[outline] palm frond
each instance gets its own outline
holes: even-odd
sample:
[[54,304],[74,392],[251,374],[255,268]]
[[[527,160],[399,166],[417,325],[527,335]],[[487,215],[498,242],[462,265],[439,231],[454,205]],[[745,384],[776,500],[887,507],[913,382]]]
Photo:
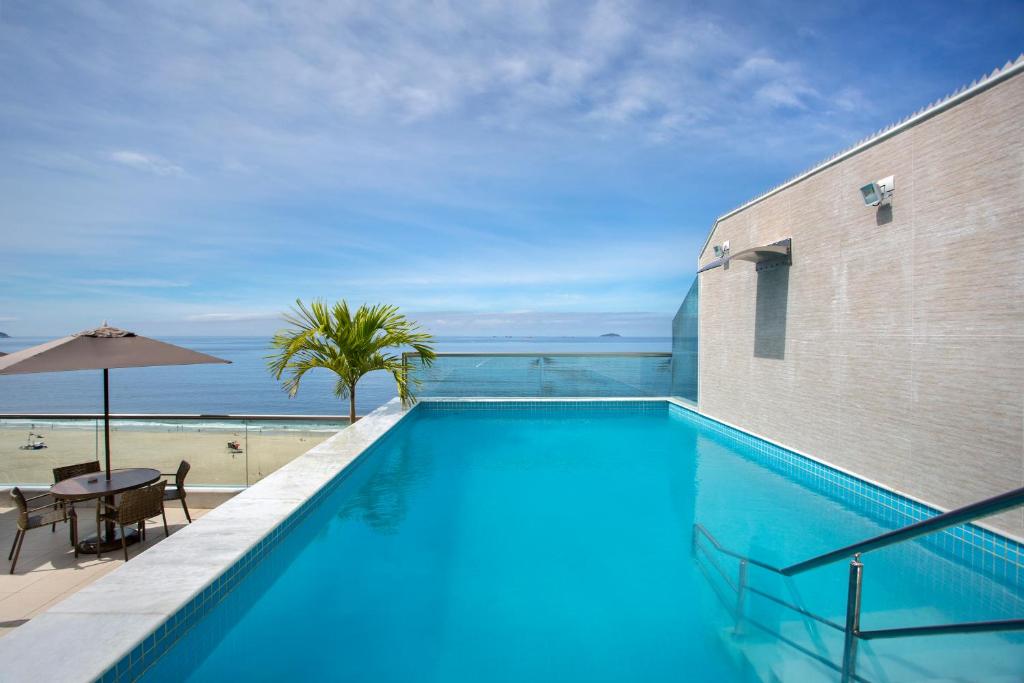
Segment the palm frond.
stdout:
[[359,380],[367,373],[379,370],[387,371],[394,376],[401,397],[405,400],[412,398],[412,387],[419,386],[418,379],[408,377],[401,356],[401,349],[411,348],[419,354],[423,365],[430,365],[436,356],[432,346],[432,336],[402,314],[396,306],[380,304],[370,306],[362,305],[353,313],[344,299],[328,306],[323,300],[315,299],[307,305],[299,298],[293,308],[282,317],[289,327],[276,333],[271,340],[272,354],[267,357],[269,370],[291,396],[296,395],[305,373],[321,367],[337,375],[334,392],[340,399],[350,396]]

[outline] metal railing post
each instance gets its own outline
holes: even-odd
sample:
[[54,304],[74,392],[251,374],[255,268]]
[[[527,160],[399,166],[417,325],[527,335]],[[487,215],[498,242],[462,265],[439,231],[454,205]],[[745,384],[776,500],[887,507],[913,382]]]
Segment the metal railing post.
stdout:
[[849,574],[848,597],[844,639],[844,646],[842,662],[842,683],[849,683],[854,680],[856,673],[857,643],[860,619],[863,570],[863,565],[860,561],[860,554],[856,553],[850,564]]
[[739,568],[737,586],[737,592],[735,622],[733,632],[734,636],[742,633],[742,626],[745,596],[747,584],[748,560],[742,559],[739,564]]

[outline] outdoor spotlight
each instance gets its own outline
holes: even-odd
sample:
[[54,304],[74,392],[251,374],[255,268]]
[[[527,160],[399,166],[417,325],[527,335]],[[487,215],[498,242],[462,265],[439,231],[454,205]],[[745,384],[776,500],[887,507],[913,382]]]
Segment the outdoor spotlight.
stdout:
[[869,183],[860,188],[863,201],[866,206],[872,206],[887,205],[891,202],[891,198],[894,190],[894,176],[889,176],[870,183]]
[[714,245],[713,248],[714,254],[716,258],[721,258],[727,255],[729,251],[729,241],[726,241],[720,245]]

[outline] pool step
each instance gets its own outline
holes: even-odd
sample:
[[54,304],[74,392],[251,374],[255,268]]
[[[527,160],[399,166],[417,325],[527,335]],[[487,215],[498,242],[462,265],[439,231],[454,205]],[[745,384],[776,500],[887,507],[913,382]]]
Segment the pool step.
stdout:
[[[859,642],[858,674],[868,681],[949,681],[982,680],[1000,683],[1021,680],[1019,654],[1011,647],[983,647],[984,640],[1002,637],[991,634],[979,636],[934,636],[893,641]],[[751,670],[762,683],[777,683],[783,681],[834,681],[838,679],[836,671],[765,632],[748,625],[740,635],[735,635],[730,627],[719,632],[728,651]],[[775,630],[781,637],[827,660],[838,664],[842,660],[843,634],[808,621],[796,619],[780,623]],[[936,609],[895,610],[887,616],[886,623],[940,623],[944,618]],[[831,617],[840,624],[843,618]]]

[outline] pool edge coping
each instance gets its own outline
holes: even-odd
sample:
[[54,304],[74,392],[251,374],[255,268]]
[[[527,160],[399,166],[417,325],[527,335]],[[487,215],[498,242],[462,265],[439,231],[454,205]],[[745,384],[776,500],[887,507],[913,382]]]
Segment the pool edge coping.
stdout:
[[[96,680],[105,677],[147,642],[156,630],[175,617],[237,565],[413,411],[395,398],[322,442],[179,531],[35,617],[0,640],[0,661],[4,662],[4,681],[73,680]],[[54,657],[54,651],[67,653],[67,657]]]

